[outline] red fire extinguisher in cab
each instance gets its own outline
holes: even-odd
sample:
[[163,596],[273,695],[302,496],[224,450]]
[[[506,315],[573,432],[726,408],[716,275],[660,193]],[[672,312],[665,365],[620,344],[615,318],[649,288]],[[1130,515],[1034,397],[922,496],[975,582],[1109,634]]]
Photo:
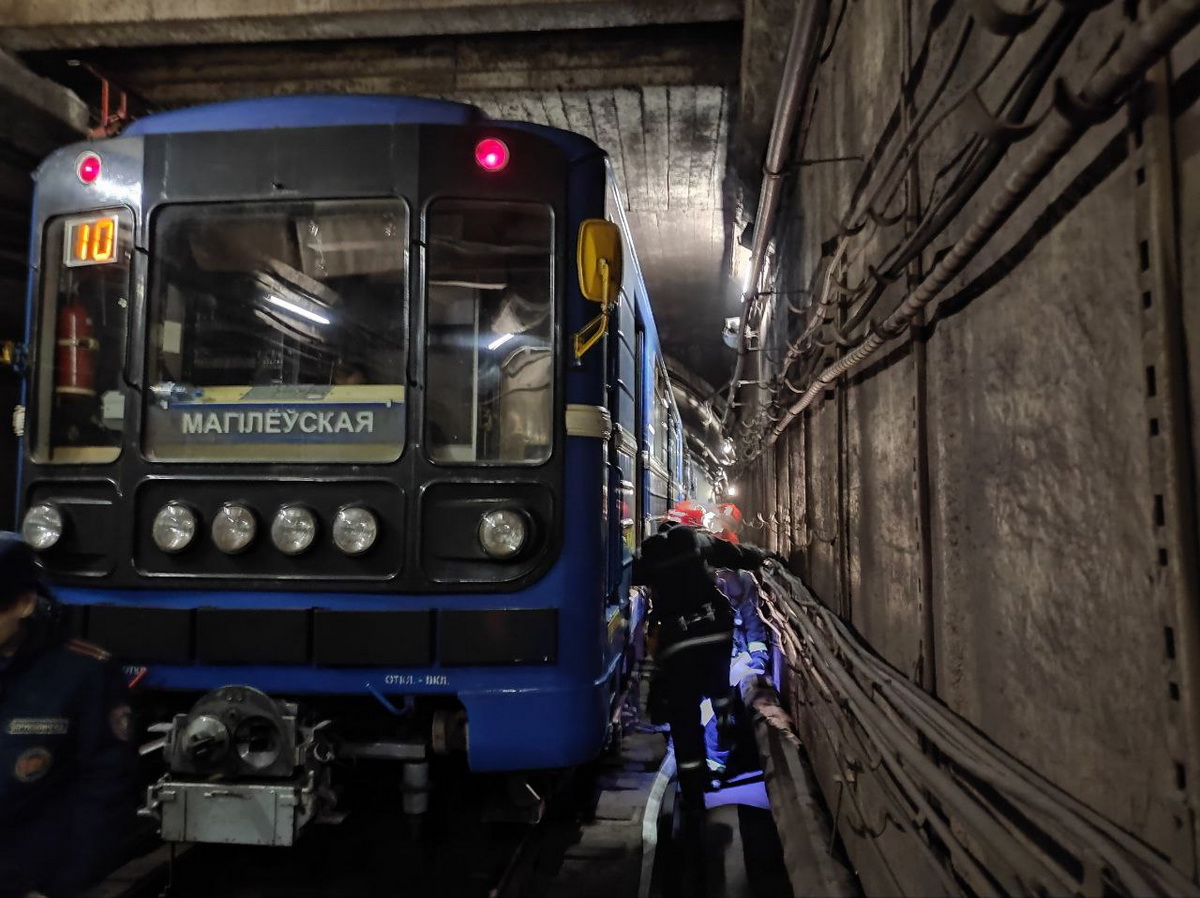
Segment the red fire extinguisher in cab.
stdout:
[[92,319],[84,306],[76,301],[64,306],[58,315],[57,330],[55,393],[61,397],[95,397],[95,357],[100,345],[93,335]]

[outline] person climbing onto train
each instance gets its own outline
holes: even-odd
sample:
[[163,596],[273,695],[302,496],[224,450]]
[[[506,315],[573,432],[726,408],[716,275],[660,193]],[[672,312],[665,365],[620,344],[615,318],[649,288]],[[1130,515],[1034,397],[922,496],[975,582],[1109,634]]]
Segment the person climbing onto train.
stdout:
[[120,669],[103,650],[81,640],[69,639],[63,628],[61,607],[42,581],[33,550],[15,534],[0,532],[0,898],[27,898],[40,895],[56,898],[75,895],[116,866],[136,819],[137,759],[132,739],[130,706]]
[[696,846],[701,842],[705,791],[710,785],[700,704],[707,697],[718,719],[722,748],[731,704],[728,682],[735,619],[728,601],[718,588],[712,568],[755,569],[770,556],[756,548],[726,542],[703,530],[705,510],[698,503],[683,502],[671,510],[658,533],[645,539],[633,563],[633,584],[647,586],[651,591],[652,620],[659,622],[650,700],[652,720],[669,724],[679,778],[685,839]]

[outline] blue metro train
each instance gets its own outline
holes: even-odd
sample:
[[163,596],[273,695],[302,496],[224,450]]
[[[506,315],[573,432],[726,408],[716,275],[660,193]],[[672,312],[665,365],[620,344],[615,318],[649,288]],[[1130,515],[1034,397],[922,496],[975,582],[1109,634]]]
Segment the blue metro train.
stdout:
[[[73,628],[126,662],[146,706],[161,710],[168,772],[150,796],[162,817],[167,797],[188,808],[163,823],[168,838],[280,843],[316,813],[335,755],[413,760],[463,746],[476,772],[556,768],[586,762],[604,746],[642,608],[629,586],[632,547],[681,492],[684,440],[643,281],[606,154],[581,135],[527,123],[492,121],[471,105],[398,97],[318,96],[249,100],[157,114],[133,123],[120,137],[62,147],[36,173],[18,518],[70,612]],[[209,803],[269,794],[273,834],[221,824]],[[218,776],[228,788],[187,791]]]

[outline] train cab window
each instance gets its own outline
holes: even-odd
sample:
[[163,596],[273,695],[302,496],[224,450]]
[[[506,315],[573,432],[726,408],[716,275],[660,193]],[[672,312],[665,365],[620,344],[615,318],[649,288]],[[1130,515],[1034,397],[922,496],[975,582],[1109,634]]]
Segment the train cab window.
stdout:
[[426,447],[432,461],[449,464],[536,464],[549,458],[552,445],[553,407],[553,219],[549,207],[526,203],[449,199],[432,202],[427,217],[427,364]]
[[400,457],[405,443],[406,323],[408,212],[402,200],[363,200],[184,205],[167,207],[155,218],[147,360],[148,376],[145,454],[153,460],[364,462],[390,462]]
[[125,209],[59,217],[49,222],[43,243],[41,323],[34,386],[38,401],[30,438],[34,460],[44,463],[109,463],[120,456],[125,413],[126,388],[124,372],[132,251],[132,215]]

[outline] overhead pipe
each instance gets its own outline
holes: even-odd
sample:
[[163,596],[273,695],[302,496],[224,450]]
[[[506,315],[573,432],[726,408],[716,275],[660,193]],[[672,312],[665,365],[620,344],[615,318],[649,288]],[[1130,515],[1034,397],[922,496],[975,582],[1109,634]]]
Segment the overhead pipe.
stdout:
[[1077,95],[1069,95],[1060,82],[1056,114],[986,208],[918,286],[908,294],[894,312],[855,349],[820,372],[795,404],[789,407],[767,436],[765,446],[774,444],[791,422],[825,390],[833,388],[839,378],[860,366],[904,333],[911,322],[967,265],[985,247],[1016,210],[1103,113],[1113,112],[1146,71],[1200,22],[1200,0],[1167,0],[1142,25],[1126,31],[1116,52],[1091,77]]
[[778,212],[783,185],[787,173],[796,125],[805,112],[819,50],[818,43],[828,15],[828,0],[798,0],[764,165],[750,259],[750,274],[742,298],[743,307],[738,338],[738,354],[722,420],[722,428],[727,426],[739,386],[745,361],[748,324]]

